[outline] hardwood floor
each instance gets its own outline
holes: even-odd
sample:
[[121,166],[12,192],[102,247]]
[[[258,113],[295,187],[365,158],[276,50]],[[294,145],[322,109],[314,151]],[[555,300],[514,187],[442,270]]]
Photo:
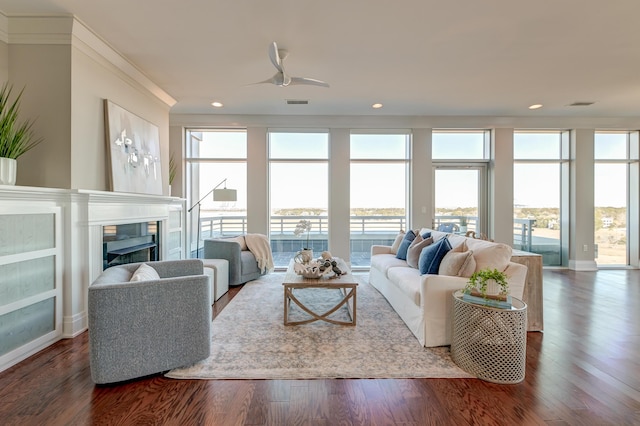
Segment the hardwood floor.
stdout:
[[[544,270],[544,312],[545,332],[528,332],[526,378],[517,385],[499,385],[475,379],[345,380],[172,380],[156,375],[117,385],[95,386],[90,379],[87,332],[74,339],[63,340],[0,374],[0,425],[266,425],[306,424],[311,425],[535,425],[640,425],[640,270],[606,270],[595,273],[563,270]],[[234,288],[215,305],[214,316],[240,289]]]

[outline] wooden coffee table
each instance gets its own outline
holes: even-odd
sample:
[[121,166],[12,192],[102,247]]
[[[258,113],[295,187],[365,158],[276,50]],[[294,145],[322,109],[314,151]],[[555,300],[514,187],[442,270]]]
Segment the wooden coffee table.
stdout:
[[[339,325],[343,325],[356,326],[356,292],[358,284],[355,279],[351,274],[345,262],[341,259],[337,259],[339,268],[347,273],[339,277],[324,276],[320,278],[305,278],[295,273],[294,268],[294,260],[291,260],[283,283],[284,291],[284,325],[298,325],[305,324],[320,320]],[[334,290],[340,291],[343,298],[334,307],[323,313],[316,313],[308,307],[294,295],[294,289],[306,289],[308,288]],[[299,321],[289,321],[289,310],[291,302],[295,303],[305,312],[310,315],[310,319]],[[346,304],[351,321],[341,321],[329,318],[328,317]]]

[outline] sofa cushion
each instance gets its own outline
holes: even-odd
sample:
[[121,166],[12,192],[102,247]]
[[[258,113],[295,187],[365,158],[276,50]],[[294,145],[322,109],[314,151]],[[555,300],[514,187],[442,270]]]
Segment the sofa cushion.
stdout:
[[388,269],[388,278],[393,284],[397,286],[399,290],[418,306],[420,306],[420,298],[421,280],[419,270],[407,267],[393,267]]
[[419,269],[421,274],[438,274],[439,267],[442,260],[448,251],[452,248],[447,238],[442,238],[442,239],[424,248],[421,253],[419,259]]
[[418,268],[419,257],[423,249],[429,245],[433,243],[433,238],[429,236],[430,237],[423,239],[422,235],[418,235],[414,240],[410,246],[407,252],[407,258],[406,260],[408,265],[413,268]]
[[391,253],[396,254],[400,245],[403,240],[405,235],[405,231],[400,231],[400,232],[396,237],[391,247]]
[[409,247],[415,238],[417,237],[413,230],[409,230],[405,235],[398,249],[396,256],[399,259],[406,260],[407,252]]
[[465,242],[466,248],[473,251],[473,255],[476,262],[476,271],[487,268],[496,269],[503,272],[509,264],[512,254],[512,248],[505,244],[476,239],[467,238]]
[[393,267],[408,267],[406,261],[399,259],[393,254],[379,254],[371,257],[371,268],[374,268],[384,273],[384,275],[388,277],[388,270]]
[[[461,235],[455,234],[450,234],[448,237],[449,242],[452,247],[452,248],[461,247],[462,247],[467,239],[467,237]],[[465,251],[464,248],[463,250],[459,250],[461,251]]]
[[154,268],[148,265],[143,263],[138,268],[131,277],[129,281],[132,282],[142,281],[159,280],[160,278],[158,274]]
[[466,251],[461,251],[455,248],[446,253],[440,264],[438,274],[452,276],[470,277],[475,270],[476,263],[473,255],[473,251],[470,250]]

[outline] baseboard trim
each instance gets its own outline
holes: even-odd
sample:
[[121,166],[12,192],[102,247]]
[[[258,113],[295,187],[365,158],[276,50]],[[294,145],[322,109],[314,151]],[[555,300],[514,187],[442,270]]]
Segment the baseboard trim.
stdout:
[[87,320],[87,316],[85,312],[81,312],[72,316],[67,316],[63,317],[63,331],[62,338],[71,338],[75,337],[85,331],[88,327]]
[[569,260],[569,266],[568,264],[569,269],[571,269],[577,271],[597,271],[598,269],[597,264],[595,261],[591,260],[585,261]]

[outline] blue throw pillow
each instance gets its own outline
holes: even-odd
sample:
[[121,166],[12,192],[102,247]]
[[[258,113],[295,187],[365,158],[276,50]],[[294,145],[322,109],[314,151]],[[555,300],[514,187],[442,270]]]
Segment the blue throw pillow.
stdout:
[[430,274],[438,274],[440,264],[445,254],[453,248],[446,237],[441,239],[437,242],[426,247],[422,251],[420,255],[418,264],[421,275]]
[[407,256],[407,252],[409,247],[415,238],[416,237],[415,233],[410,229],[405,235],[398,249],[396,256],[397,258],[402,260],[406,260]]
[[428,231],[422,234],[421,233],[421,237],[424,239],[428,239],[427,238],[431,237],[431,231]]

